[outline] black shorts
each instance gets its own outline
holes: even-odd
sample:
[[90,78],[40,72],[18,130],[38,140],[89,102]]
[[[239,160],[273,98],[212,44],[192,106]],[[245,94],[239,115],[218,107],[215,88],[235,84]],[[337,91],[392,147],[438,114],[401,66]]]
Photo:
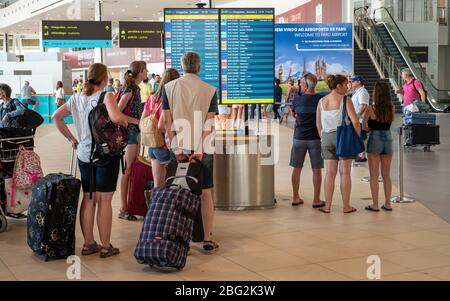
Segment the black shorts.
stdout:
[[[93,192],[115,192],[117,188],[117,184],[120,167],[120,157],[115,157],[117,158],[111,160],[107,165],[101,167],[94,164],[93,165],[94,170],[93,175],[94,175],[93,182]],[[81,177],[83,192],[86,193],[90,192],[91,163],[86,163],[79,160],[79,164]]]

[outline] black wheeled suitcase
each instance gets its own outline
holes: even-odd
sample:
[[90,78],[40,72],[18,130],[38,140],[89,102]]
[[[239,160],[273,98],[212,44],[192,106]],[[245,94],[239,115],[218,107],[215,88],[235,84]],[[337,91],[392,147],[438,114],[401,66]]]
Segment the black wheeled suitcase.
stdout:
[[440,127],[437,125],[409,125],[403,127],[405,143],[406,146],[429,145],[440,145],[440,130],[439,132]]
[[[47,261],[50,259],[64,259],[75,254],[75,232],[77,212],[81,186],[81,181],[70,175],[60,173],[58,174],[50,174],[45,177],[40,178],[36,183],[33,190],[31,203],[28,212],[28,244],[34,253],[42,257]],[[72,175],[76,175],[76,164],[73,163],[75,157],[75,151],[72,155],[72,167],[75,165],[75,171]]]

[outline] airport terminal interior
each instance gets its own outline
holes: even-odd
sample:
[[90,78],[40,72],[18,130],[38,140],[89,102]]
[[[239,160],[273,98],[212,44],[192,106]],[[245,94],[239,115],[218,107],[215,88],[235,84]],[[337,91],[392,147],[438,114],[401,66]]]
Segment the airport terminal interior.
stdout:
[[[168,82],[163,90],[159,85],[167,67],[188,73],[185,52],[193,51],[199,54],[201,64],[199,78],[217,90],[218,114],[215,118],[215,147],[212,197],[215,205],[211,238],[219,247],[208,253],[204,242],[191,242],[184,267],[176,270],[141,264],[136,257],[138,244],[157,201],[155,191],[149,197],[142,188],[141,196],[151,201],[145,216],[137,216],[137,220],[121,218],[121,171],[112,200],[111,243],[121,252],[104,259],[97,254],[82,256],[84,239],[80,224],[81,209],[77,210],[74,253],[58,259],[43,260],[29,245],[32,210],[9,214],[8,209],[14,202],[10,193],[2,193],[0,216],[0,281],[314,281],[450,281],[450,192],[447,187],[450,168],[450,82],[447,75],[450,65],[450,45],[449,0],[391,0],[220,0],[204,1],[170,0],[153,2],[141,0],[113,1],[85,0],[65,1],[43,0],[0,0],[0,101],[5,101],[6,85],[11,88],[11,98],[26,101],[24,90],[33,87],[28,108],[42,115],[43,122],[33,133],[31,149],[38,155],[44,175],[71,172],[72,143],[57,128],[57,116],[89,86],[99,86],[90,73],[93,63],[102,63],[108,67],[107,79],[112,79],[111,92],[120,94],[119,84],[126,84],[133,61],[145,62],[151,89],[146,98],[161,91],[163,115],[176,113],[164,107],[164,98],[172,107],[175,87]],[[340,189],[344,186],[337,171],[331,212],[313,207],[314,193],[311,148],[301,172],[300,195],[305,204],[295,205],[293,200],[292,173],[301,114],[312,113],[315,121],[317,106],[297,111],[295,103],[309,90],[312,77],[321,99],[331,97],[339,88],[329,86],[331,74],[345,79],[345,93],[356,99],[359,87],[348,89],[347,82],[367,89],[367,108],[378,106],[376,88],[385,87],[384,95],[392,100],[389,105],[395,112],[389,131],[391,148],[392,210],[380,209],[384,202],[384,178],[378,179],[380,211],[373,211],[370,172],[373,154],[367,146],[368,160],[354,159],[351,163],[351,213],[343,207]],[[22,137],[8,138],[6,120],[0,120],[0,184],[11,183],[6,168],[11,162],[11,144],[18,145]],[[74,136],[84,126],[75,124],[81,117],[61,116]],[[64,259],[76,254],[81,273],[75,277],[67,271],[75,261]],[[326,167],[322,170],[321,201],[325,201],[324,183],[329,161],[325,156],[323,139],[322,152]],[[218,143],[232,140],[232,151],[218,152]],[[37,208],[37,187],[41,180],[34,185],[30,208]],[[62,97],[55,88],[58,80],[64,85]],[[367,144],[373,143],[374,134],[371,130]],[[96,224],[95,241],[100,242]],[[74,26],[80,31],[75,34],[70,31]],[[418,95],[407,100],[407,93]]]

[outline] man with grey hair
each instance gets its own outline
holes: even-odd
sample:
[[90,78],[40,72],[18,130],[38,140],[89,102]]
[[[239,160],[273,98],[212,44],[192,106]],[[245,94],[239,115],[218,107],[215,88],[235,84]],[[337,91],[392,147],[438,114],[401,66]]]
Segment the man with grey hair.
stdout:
[[31,87],[29,82],[27,81],[25,81],[21,91],[22,97],[22,103],[25,104],[28,108],[28,105],[31,105],[33,110],[36,110],[39,104],[37,101],[32,99],[32,96],[36,95],[36,91]]
[[213,137],[215,116],[218,111],[216,88],[201,80],[199,76],[200,68],[200,56],[194,52],[188,52],[182,56],[182,66],[185,76],[167,83],[162,89],[162,102],[163,118],[171,149],[179,162],[196,159],[203,162],[202,204],[201,204],[204,234],[203,250],[208,254],[216,251],[219,246],[212,239],[212,233],[214,210],[214,204],[212,196],[213,180],[213,157],[214,149],[211,143]]
[[415,78],[410,68],[406,68],[402,70],[402,79],[404,80],[404,84],[403,89],[396,90],[398,94],[403,94],[403,106],[407,106],[411,104],[416,100],[420,100],[424,103],[426,103],[426,93],[421,81]]
[[293,104],[293,113],[296,119],[293,141],[293,146],[291,152],[290,166],[294,168],[292,175],[292,179],[293,197],[292,206],[296,206],[304,204],[304,200],[300,198],[299,192],[300,184],[300,176],[307,153],[309,153],[311,164],[313,171],[314,199],[312,204],[313,208],[320,208],[325,206],[325,202],[320,200],[320,196],[322,177],[322,170],[324,167],[324,163],[321,152],[321,139],[316,124],[317,107],[322,96],[316,93],[316,86],[318,81],[315,75],[308,73],[303,76],[300,81],[300,87],[303,94],[294,98]]

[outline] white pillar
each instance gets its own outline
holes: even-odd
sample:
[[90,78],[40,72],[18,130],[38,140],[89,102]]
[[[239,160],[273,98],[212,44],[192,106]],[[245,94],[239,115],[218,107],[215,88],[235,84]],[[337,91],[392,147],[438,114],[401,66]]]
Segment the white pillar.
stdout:
[[[95,21],[102,21],[102,8],[103,8],[102,4],[102,0],[97,0],[95,3]],[[95,63],[103,63],[103,49],[99,48],[95,48],[94,51],[94,57]]]
[[353,23],[354,19],[354,1],[350,0],[342,0],[342,18],[341,22],[346,23]]

